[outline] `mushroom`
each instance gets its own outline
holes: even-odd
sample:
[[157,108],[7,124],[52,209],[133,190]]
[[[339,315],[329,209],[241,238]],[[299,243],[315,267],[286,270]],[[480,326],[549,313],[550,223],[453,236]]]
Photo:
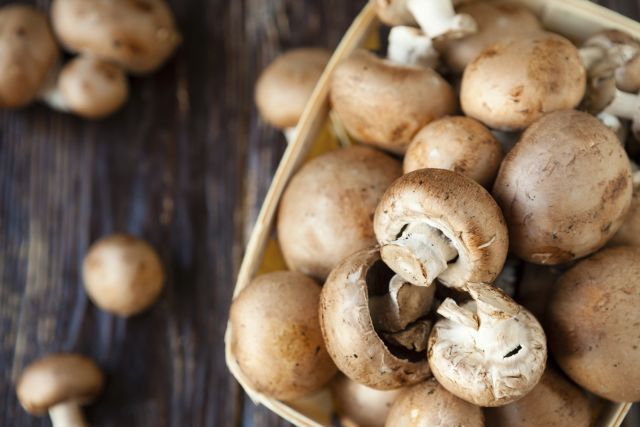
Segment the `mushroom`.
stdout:
[[367,51],[359,50],[337,66],[332,77],[330,98],[333,108],[348,132],[359,141],[377,146],[398,153],[403,153],[417,131],[433,120],[456,111],[457,105],[456,95],[451,87],[440,75],[430,68],[398,65],[379,58]]
[[345,257],[357,251],[375,244],[372,221],[373,213],[384,191],[401,173],[400,162],[375,149],[361,146],[355,146],[329,152],[306,163],[291,180],[283,194],[278,211],[277,228],[278,237],[284,258],[289,268],[324,280],[332,269]]
[[231,351],[241,370],[256,391],[281,400],[289,400],[301,397],[319,390],[332,379],[337,370],[326,351],[318,319],[318,307],[321,288],[316,282],[300,273],[287,271],[281,271],[265,274],[254,278],[248,286],[242,290],[232,303],[230,311],[231,333],[230,341]]
[[377,15],[382,22],[391,27],[400,26],[410,26],[417,25],[415,19],[407,6],[407,0],[375,0]]
[[403,170],[406,173],[425,168],[437,168],[451,170],[474,180],[484,187],[490,186],[495,178],[503,156],[502,149],[499,143],[487,128],[477,121],[471,118],[459,116],[457,117],[446,117],[432,122],[419,131],[410,144],[404,157]]
[[47,78],[49,72],[54,68],[59,52],[45,14],[30,6],[19,4],[12,4],[0,8],[0,108],[13,108],[25,106],[34,100],[38,95]]
[[537,426],[554,427],[589,427],[591,423],[591,414],[589,402],[584,392],[566,379],[555,368],[548,367],[544,373],[540,381],[532,391],[521,399],[503,406],[495,408],[488,408],[486,412],[488,424],[494,427],[533,427]]
[[481,409],[451,394],[433,379],[413,386],[403,391],[392,406],[386,421],[386,427],[411,427],[418,426],[441,427],[461,426],[468,427],[484,427],[484,416]]
[[133,236],[122,234],[115,234],[101,238],[92,245],[84,259],[82,267],[82,274],[86,291],[90,299],[101,309],[123,317],[132,316],[146,309],[156,301],[162,289],[164,280],[164,274],[160,258],[152,247],[144,241]]
[[[368,387],[380,390],[390,390],[417,383],[429,377],[430,371],[424,352],[411,349],[385,342],[375,329],[369,304],[371,298],[383,295],[389,291],[389,285],[394,273],[382,262],[377,247],[360,251],[348,257],[333,270],[324,284],[320,299],[320,321],[328,352],[340,370],[351,379]],[[426,340],[428,330],[423,337]],[[421,313],[424,317],[429,313]]]
[[71,52],[89,56],[108,62],[116,63],[129,72],[135,74],[147,74],[156,70],[167,60],[181,41],[181,37],[175,26],[173,14],[164,0],[54,0],[51,7],[51,20],[56,35],[65,48]]
[[[640,91],[640,43],[628,34],[618,30],[610,29],[597,33],[589,38],[583,45],[582,51],[586,52],[585,57],[598,60],[607,57],[616,64],[615,71],[615,78],[617,87],[621,90],[627,92],[636,92]],[[599,54],[593,51],[600,50]]]
[[79,407],[88,404],[102,391],[104,384],[104,376],[98,366],[90,359],[78,354],[60,353],[47,355],[32,363],[25,369],[18,381],[17,388],[18,399],[25,410],[33,415],[42,415],[48,411],[53,427],[86,427],[87,425]]
[[582,261],[562,275],[556,284],[555,291],[547,308],[547,319],[550,349],[562,370],[575,382],[594,394],[616,402],[632,402],[640,400],[640,338],[637,327],[640,323],[640,280],[640,247],[619,247],[606,249]]
[[438,54],[434,48],[431,39],[425,35],[422,31],[416,28],[407,26],[396,26],[390,29],[388,40],[387,59],[392,62],[402,65],[410,65],[435,68],[438,64]]
[[459,306],[452,298],[447,298],[436,311],[445,318],[434,324],[429,341],[428,359],[433,375],[443,387],[458,397],[476,405],[493,407],[507,404],[524,396],[534,388],[544,371],[547,355],[547,349],[544,331],[534,316],[498,289],[490,285],[469,283],[468,290],[474,301]]
[[391,406],[403,389],[387,390],[378,390],[370,388],[349,379],[343,375],[337,375],[331,383],[330,387],[334,406],[340,420],[340,424],[344,427],[383,427]]
[[291,142],[295,128],[315,87],[329,60],[331,55],[327,50],[319,48],[298,48],[286,52],[279,56],[262,71],[255,86],[255,102],[262,118],[274,127],[283,131],[288,141]]
[[629,160],[623,148],[613,133],[595,118],[587,113],[575,111],[564,111],[548,114],[526,129],[517,145],[506,156],[502,163],[493,188],[493,195],[502,209],[509,227],[510,249],[519,257],[531,263],[554,265],[568,262],[587,255],[601,248],[619,229],[630,206],[632,189]]
[[630,209],[622,225],[618,231],[609,242],[609,245],[614,246],[628,245],[640,247],[640,172],[636,169],[633,175],[633,187],[634,185],[632,200]]
[[492,3],[481,1],[477,1],[461,5],[458,11],[472,17],[477,24],[477,32],[458,39],[436,41],[436,48],[441,54],[445,62],[454,73],[462,73],[467,65],[477,57],[484,49],[493,44],[509,38],[515,38],[542,31],[542,25],[536,15],[524,6],[515,4]]
[[585,92],[586,74],[575,46],[568,40],[556,34],[542,32],[523,37],[501,41],[484,49],[480,55],[468,65],[464,72],[461,90],[461,104],[465,114],[479,120],[491,128],[507,131],[523,129],[527,127],[546,113],[573,108],[579,104]]
[[382,258],[389,267],[408,282],[420,286],[428,286],[437,278],[443,285],[462,289],[467,283],[492,283],[502,269],[507,255],[508,245],[507,229],[499,207],[484,188],[472,180],[454,172],[438,169],[421,169],[402,176],[387,189],[376,209],[374,220],[374,232],[379,243]]

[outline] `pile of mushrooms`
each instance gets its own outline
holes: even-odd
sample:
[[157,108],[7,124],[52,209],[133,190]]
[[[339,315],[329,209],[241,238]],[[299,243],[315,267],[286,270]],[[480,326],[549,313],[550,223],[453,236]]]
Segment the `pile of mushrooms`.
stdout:
[[[630,160],[637,146],[625,140],[627,123],[632,120],[629,140],[640,137],[640,42],[617,30],[600,31],[577,46],[563,36],[546,31],[534,13],[525,7],[478,1],[426,0],[377,0],[379,19],[390,26],[386,56],[360,49],[337,65],[330,81],[331,112],[355,146],[333,150],[306,163],[293,175],[280,201],[276,233],[285,261],[300,288],[314,278],[324,283],[311,310],[318,314],[309,330],[323,332],[316,354],[302,345],[302,337],[289,338],[301,364],[327,354],[341,373],[331,383],[335,411],[342,426],[401,426],[405,425],[588,426],[591,421],[587,394],[616,401],[640,401],[640,345],[636,330],[640,292],[640,173]],[[317,50],[286,53],[266,70],[257,84],[256,99],[263,118],[281,129],[294,126],[328,56]],[[276,398],[292,399],[263,385],[265,373],[250,365],[261,363],[256,355],[282,351],[275,338],[294,328],[296,316],[258,332],[245,326],[264,309],[239,309],[254,282],[232,303],[232,343],[249,342],[254,355],[236,345],[235,356],[248,382],[261,392]],[[318,391],[329,379],[328,374],[296,397]],[[297,383],[299,372],[294,370],[286,379]],[[294,310],[281,298],[282,310]],[[268,275],[256,277],[255,282],[270,280]],[[285,78],[289,86],[276,91]],[[271,378],[270,386],[284,381]],[[266,332],[273,336],[253,338]]]

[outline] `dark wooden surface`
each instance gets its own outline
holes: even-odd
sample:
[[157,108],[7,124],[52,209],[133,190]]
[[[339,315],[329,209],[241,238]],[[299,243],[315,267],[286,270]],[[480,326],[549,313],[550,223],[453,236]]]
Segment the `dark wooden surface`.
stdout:
[[[91,425],[120,427],[137,426],[287,426],[276,416],[251,404],[224,367],[223,337],[234,280],[250,229],[285,145],[282,136],[259,121],[252,101],[253,85],[260,70],[281,50],[301,45],[322,45],[332,49],[366,0],[175,0],[171,2],[185,41],[177,55],[157,75],[132,80],[132,95],[125,109],[105,121],[90,123],[35,105],[21,111],[0,111],[0,426],[48,426],[50,421],[25,414],[15,398],[14,383],[24,366],[38,356],[53,351],[78,351],[94,357],[108,373],[109,384],[103,397],[86,411]],[[88,245],[103,234],[125,230],[146,238],[161,252],[169,277],[162,298],[149,312],[126,321],[98,311],[85,297],[78,269]],[[600,1],[629,16],[640,18],[639,0]],[[37,1],[36,5],[47,9],[49,1]]]

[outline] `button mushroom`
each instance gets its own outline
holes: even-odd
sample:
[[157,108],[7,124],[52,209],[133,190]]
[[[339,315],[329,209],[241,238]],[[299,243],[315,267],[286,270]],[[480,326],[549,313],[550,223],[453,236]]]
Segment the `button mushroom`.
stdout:
[[398,153],[402,153],[418,130],[437,118],[454,113],[457,107],[457,100],[453,89],[440,75],[430,68],[398,65],[381,59],[366,51],[360,49],[336,67],[331,84],[331,104],[349,134],[360,141]]
[[503,157],[501,146],[488,129],[475,120],[467,117],[446,117],[430,123],[417,133],[408,148],[404,158],[403,169],[404,173],[425,168],[435,168],[451,170],[461,174],[473,180],[486,187],[491,185],[496,175]]
[[374,231],[381,248],[382,259],[395,272],[414,285],[429,286],[436,278],[446,286],[461,288],[470,282],[492,283],[502,269],[507,255],[508,245],[507,229],[501,211],[487,191],[474,181],[454,172],[437,169],[421,169],[403,176],[394,182],[385,193],[377,207],[374,219]]
[[535,387],[544,371],[547,355],[547,349],[544,331],[534,316],[498,289],[488,284],[468,284],[468,290],[474,301],[460,306],[452,298],[447,298],[436,311],[445,318],[434,324],[429,341],[428,359],[433,375],[443,387],[460,398],[480,406],[500,406],[523,397]]
[[331,382],[331,390],[334,407],[340,419],[340,422],[343,427],[383,427],[391,406],[403,389],[389,390],[377,390],[367,387],[349,379],[345,376],[339,375]]
[[550,348],[561,369],[574,381],[591,392],[607,399],[619,402],[631,402],[640,400],[640,338],[637,327],[640,323],[640,280],[640,248],[628,247],[606,249],[580,262],[560,277],[555,287],[555,292],[547,308],[547,317]]
[[640,171],[636,170],[633,175],[633,180],[634,186],[631,207],[622,225],[616,234],[609,243],[610,245],[615,246],[627,245],[640,247]]
[[159,256],[151,246],[141,239],[125,234],[114,234],[101,239],[92,245],[84,259],[82,273],[86,292],[93,302],[103,310],[125,317],[134,315],[146,309],[156,301],[162,289],[164,280],[164,273]]
[[508,224],[512,251],[521,258],[532,263],[553,265],[567,262],[587,255],[602,247],[616,232],[622,224],[631,202],[632,186],[629,159],[614,134],[594,117],[586,113],[574,111],[565,111],[548,114],[527,129],[518,143],[504,159],[494,185],[493,194],[502,209]]
[[585,92],[586,74],[577,50],[571,42],[556,34],[542,32],[525,37],[501,41],[488,47],[465,69],[460,93],[462,108],[465,114],[479,120],[490,127],[501,130],[515,130],[524,129],[546,113],[573,108],[579,104]]
[[318,307],[321,288],[311,279],[297,272],[282,271],[265,274],[257,277],[233,300],[230,311],[230,319],[232,330],[230,339],[231,351],[243,373],[256,390],[276,399],[289,400],[307,395],[320,389],[332,379],[336,372],[336,367],[327,353],[318,321]]
[[284,192],[278,211],[277,228],[278,237],[286,263],[290,268],[323,280],[340,261],[352,253],[375,244],[372,221],[373,213],[384,191],[401,173],[401,166],[399,162],[377,150],[367,147],[358,146],[335,150],[316,158],[305,164],[293,178]]
[[418,426],[441,427],[461,426],[468,427],[484,427],[484,416],[481,409],[451,394],[433,379],[431,379],[403,391],[392,406],[386,421],[386,427],[413,427]]
[[18,381],[17,388],[18,399],[25,410],[31,414],[38,415],[48,412],[54,427],[87,427],[79,406],[88,404],[101,392],[104,385],[104,377],[98,366],[90,359],[78,354],[59,354],[48,355],[34,362],[25,369]]

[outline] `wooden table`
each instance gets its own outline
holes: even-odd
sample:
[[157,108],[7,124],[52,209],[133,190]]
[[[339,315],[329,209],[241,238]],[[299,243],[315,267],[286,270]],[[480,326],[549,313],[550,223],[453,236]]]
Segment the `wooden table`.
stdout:
[[[170,1],[186,41],[175,57],[155,76],[131,80],[131,99],[121,112],[101,122],[88,122],[35,105],[20,111],[0,111],[0,420],[0,426],[42,426],[50,422],[26,414],[15,399],[14,382],[26,364],[42,354],[55,351],[79,351],[96,359],[108,374],[108,385],[102,398],[86,411],[91,425],[120,427],[139,426],[287,426],[276,416],[250,403],[224,366],[223,337],[234,280],[249,232],[285,145],[282,135],[260,122],[253,104],[253,85],[260,70],[281,50],[302,45],[322,45],[333,49],[365,1],[325,0],[175,0]],[[103,313],[86,299],[78,269],[90,242],[113,231],[126,231],[146,238],[158,249],[166,265],[168,278],[162,299],[147,313],[125,321]],[[605,4],[631,17],[640,18],[638,0],[602,0]],[[34,2],[47,9],[49,0]]]

